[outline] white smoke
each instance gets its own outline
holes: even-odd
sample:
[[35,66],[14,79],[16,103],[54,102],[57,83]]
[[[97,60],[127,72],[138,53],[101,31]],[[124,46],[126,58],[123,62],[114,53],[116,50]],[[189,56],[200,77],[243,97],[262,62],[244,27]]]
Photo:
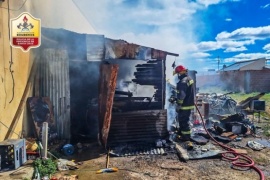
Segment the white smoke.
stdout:
[[11,14],[12,12],[12,19],[24,12],[28,12],[33,16],[41,20],[41,26],[51,28],[57,28],[55,29],[61,28],[75,32],[82,33],[93,34],[97,34],[94,28],[79,10],[73,2],[72,0],[57,0],[35,1],[29,0],[27,1],[17,0],[10,1],[10,9],[12,9]]
[[[73,0],[73,1],[92,24],[97,29],[98,33],[104,34],[106,37],[114,39],[122,39],[128,42],[169,52],[179,54],[179,57],[176,57],[168,55],[166,62],[166,79],[170,79],[170,83],[176,85],[178,78],[172,74],[173,70],[172,64],[175,60],[176,65],[182,64],[185,65],[191,65],[193,62],[188,58],[189,56],[188,52],[192,49],[192,42],[196,42],[197,37],[196,28],[198,24],[193,15],[200,6],[200,5],[191,2],[174,0],[169,2],[165,1],[156,1],[149,4],[145,1],[136,1],[135,5],[131,7],[125,7],[125,1],[111,1],[103,0],[94,2],[90,2],[85,0]],[[167,101],[170,96],[170,91],[166,87],[166,102],[165,107],[168,112],[168,129],[176,116],[175,107]],[[153,88],[144,86],[141,89],[139,85],[136,90],[138,94],[153,94]],[[154,6],[158,6],[163,7],[155,9]],[[192,67],[187,67],[188,69],[192,69]]]

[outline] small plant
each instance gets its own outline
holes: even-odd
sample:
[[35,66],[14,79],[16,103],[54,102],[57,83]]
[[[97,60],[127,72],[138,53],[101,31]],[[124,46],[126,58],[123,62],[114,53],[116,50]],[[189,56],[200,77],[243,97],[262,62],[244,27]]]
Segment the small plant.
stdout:
[[270,127],[269,122],[267,125],[263,127],[263,134],[268,137],[270,137]]
[[49,159],[43,159],[39,158],[34,161],[34,169],[38,169],[37,170],[41,177],[47,176],[51,177],[50,176],[55,173],[57,169],[57,165],[53,160]]

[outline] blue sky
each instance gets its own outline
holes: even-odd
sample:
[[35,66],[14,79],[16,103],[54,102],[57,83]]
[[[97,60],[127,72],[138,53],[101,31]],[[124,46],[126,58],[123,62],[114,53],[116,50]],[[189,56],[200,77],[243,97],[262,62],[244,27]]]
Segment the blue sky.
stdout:
[[266,0],[112,0],[100,0],[95,2],[87,0],[72,0],[94,28],[98,34],[104,34],[107,38],[118,39],[124,39],[130,43],[134,43],[174,53],[178,53],[180,57],[168,57],[168,64],[176,60],[176,64],[182,64],[193,70],[199,71],[206,71],[209,69],[221,69],[224,64],[228,65],[238,61],[255,59],[264,57],[270,60],[270,1]]

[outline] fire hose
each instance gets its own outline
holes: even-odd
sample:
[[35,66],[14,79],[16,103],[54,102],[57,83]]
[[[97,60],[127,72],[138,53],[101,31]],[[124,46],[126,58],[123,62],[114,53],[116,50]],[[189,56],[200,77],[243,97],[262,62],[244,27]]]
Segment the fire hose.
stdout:
[[[253,169],[260,175],[260,179],[262,180],[266,180],[265,179],[264,173],[260,169],[255,166],[255,162],[249,157],[245,155],[238,153],[233,149],[221,143],[214,139],[214,137],[209,133],[207,129],[204,121],[203,120],[201,113],[198,108],[196,103],[195,106],[197,110],[202,121],[203,126],[206,132],[213,141],[226,150],[227,150],[226,152],[222,153],[222,157],[225,159],[232,161],[232,165],[238,167],[245,168],[243,167],[248,167]],[[236,161],[241,157],[242,157],[241,159],[245,161],[247,162],[242,162]],[[233,155],[235,157],[228,157],[229,154]]]

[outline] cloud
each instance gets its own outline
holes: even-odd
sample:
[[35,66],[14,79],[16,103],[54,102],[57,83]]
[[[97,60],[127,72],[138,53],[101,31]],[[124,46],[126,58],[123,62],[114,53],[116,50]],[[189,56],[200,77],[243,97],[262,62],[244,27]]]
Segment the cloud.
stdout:
[[127,26],[134,27],[134,25],[140,26],[141,25],[151,25],[158,26],[175,24],[183,21],[191,17],[197,10],[202,8],[198,3],[194,2],[189,2],[186,0],[170,0],[172,1],[155,0],[154,2],[142,0],[130,1],[119,0],[115,1],[105,0],[94,1],[82,0],[73,0],[73,1],[91,22],[100,30],[109,26],[114,29],[116,27]]
[[226,58],[225,57],[224,62],[236,62],[249,60],[263,58],[269,59],[270,58],[270,54],[268,53],[241,53],[237,55],[236,55],[231,58]]
[[264,9],[265,9],[270,7],[270,3],[268,4],[267,4],[263,6],[260,7]]
[[220,3],[225,1],[223,0],[197,0],[198,3],[203,5],[207,7],[207,6]]
[[247,48],[243,46],[241,47],[232,47],[228,48],[223,52],[237,52],[246,51],[247,49]]
[[[235,53],[238,47],[238,50],[243,51],[245,47],[243,46],[245,45],[249,45],[254,44],[254,42],[253,40],[239,41],[227,40],[225,41],[207,41],[201,42],[197,44],[197,50],[204,51],[211,51],[221,49],[230,49],[234,48],[235,52],[234,50]],[[229,52],[228,50],[227,52]]]
[[[196,16],[197,12],[206,13],[209,6],[229,2],[238,2],[238,0],[172,0],[168,1],[160,0],[151,1],[139,0],[118,0],[114,1],[108,0],[91,1],[87,0],[72,0],[78,7],[91,24],[95,27],[96,31],[100,34],[104,34],[106,37],[114,39],[123,39],[130,43],[133,43],[179,54],[177,58],[170,56],[167,57],[166,64],[168,68],[166,70],[170,71],[169,64],[174,61],[179,64],[185,64],[194,68],[201,67],[197,60],[202,60],[206,59],[209,63],[211,60],[211,54],[206,52],[222,49],[226,52],[244,51],[247,45],[254,44],[254,39],[225,39],[213,41],[208,41],[197,43],[201,35],[198,31],[198,28],[203,28],[202,26],[201,17]],[[224,18],[226,21],[233,21],[229,18],[225,19],[227,17],[232,17],[227,14]],[[208,68],[212,68],[210,63],[209,67],[207,63],[203,62]],[[191,57],[193,61],[189,61]]]
[[217,4],[224,3],[229,1],[234,2],[238,2],[242,0],[197,0],[197,3],[203,5],[203,6],[208,7],[208,6]]
[[209,53],[199,52],[195,53],[194,52],[191,56],[191,57],[198,58],[203,58],[211,56]]
[[230,33],[225,31],[220,33],[216,36],[216,40],[218,41],[229,40],[246,40],[248,39],[257,40],[261,39],[259,40],[270,38],[270,25],[266,26],[258,27],[246,27],[240,28],[234,31],[230,32]]
[[[240,28],[235,30],[231,32],[226,32],[224,31],[218,34],[217,35],[215,39],[217,40],[215,41],[205,41],[201,42],[196,45],[196,48],[193,48],[194,51],[198,51],[195,53],[213,51],[221,49],[225,49],[224,51],[225,53],[232,52],[238,52],[245,51],[247,50],[246,46],[249,45],[254,45],[256,40],[262,40],[269,39],[270,37],[270,24],[269,26],[255,27],[256,28],[250,27],[246,28]],[[267,45],[266,48],[269,48]],[[266,50],[269,51],[268,49]]]
[[265,50],[269,53],[270,53],[270,43],[268,44],[267,44],[262,48]]
[[146,1],[138,1],[140,2],[138,6],[131,11],[128,9],[124,10],[124,14],[129,14],[129,21],[141,24],[152,25],[169,25],[178,23],[183,21],[187,19],[193,14],[195,13],[197,8],[199,8],[196,4],[188,3],[185,1],[156,1],[160,4],[160,8],[157,9],[153,8],[149,8],[146,3],[143,3]]
[[200,42],[197,46],[198,47],[197,49],[201,51],[210,51],[219,49],[222,47],[217,43],[219,42],[213,41],[202,41],[204,42]]
[[233,20],[231,18],[227,18],[226,17],[225,21],[229,22]]

